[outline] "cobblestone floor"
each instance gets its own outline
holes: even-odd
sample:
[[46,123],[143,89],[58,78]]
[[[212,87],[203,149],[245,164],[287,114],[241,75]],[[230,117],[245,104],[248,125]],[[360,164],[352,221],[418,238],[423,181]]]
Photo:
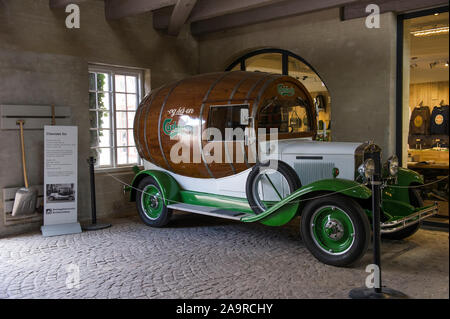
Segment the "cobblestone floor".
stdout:
[[[298,220],[283,227],[270,227],[258,224],[248,224],[195,215],[177,213],[168,227],[159,229],[146,227],[138,218],[112,220],[113,227],[105,230],[56,237],[44,238],[38,233],[0,239],[0,298],[346,298],[350,289],[364,285],[366,265],[371,263],[370,251],[354,268],[338,268],[321,264],[309,253],[299,237]],[[402,241],[382,241],[383,280],[385,285],[402,291],[415,298],[449,298],[449,246],[448,233],[422,229],[410,239]],[[66,282],[71,283],[69,274],[75,274],[68,264],[79,266],[80,287],[68,288]]]

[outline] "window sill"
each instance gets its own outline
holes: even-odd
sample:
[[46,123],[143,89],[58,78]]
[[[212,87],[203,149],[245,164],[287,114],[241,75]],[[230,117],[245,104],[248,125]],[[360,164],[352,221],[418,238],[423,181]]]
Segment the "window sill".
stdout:
[[[133,165],[131,166],[127,166],[112,168],[97,168],[93,171],[96,175],[114,173],[133,173],[134,175],[133,168],[133,167],[137,165]],[[144,169],[143,165],[138,165],[139,169]]]

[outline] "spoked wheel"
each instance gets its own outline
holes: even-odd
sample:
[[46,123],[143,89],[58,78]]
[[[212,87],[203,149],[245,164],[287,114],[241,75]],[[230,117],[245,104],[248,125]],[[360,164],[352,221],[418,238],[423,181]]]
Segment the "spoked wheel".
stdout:
[[141,218],[144,223],[150,226],[157,227],[161,227],[166,225],[169,221],[172,214],[171,210],[166,207],[162,193],[158,184],[152,176],[147,176],[140,182],[138,186],[139,190],[136,195],[136,203],[140,218]]
[[346,266],[355,262],[365,254],[370,240],[370,226],[368,218],[360,205],[353,200],[346,197],[333,195],[313,200],[307,203],[302,213],[301,228],[301,233],[303,241],[312,254],[319,260],[324,263],[336,266]]
[[266,210],[276,203],[287,197],[297,189],[301,187],[301,184],[297,174],[290,166],[283,162],[279,161],[273,161],[254,166],[247,179],[246,186],[246,192],[247,198],[251,207],[256,214],[258,214]]

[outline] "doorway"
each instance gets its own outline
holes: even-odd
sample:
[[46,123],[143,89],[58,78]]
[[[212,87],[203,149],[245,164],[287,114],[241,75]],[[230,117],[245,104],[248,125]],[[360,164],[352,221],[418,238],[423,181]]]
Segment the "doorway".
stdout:
[[403,166],[413,170],[424,176],[425,183],[431,185],[421,188],[421,194],[425,201],[438,201],[441,210],[435,222],[444,222],[448,228],[448,207],[449,187],[448,183],[449,163],[449,21],[448,7],[422,11],[398,16],[398,53],[397,96],[397,152]]

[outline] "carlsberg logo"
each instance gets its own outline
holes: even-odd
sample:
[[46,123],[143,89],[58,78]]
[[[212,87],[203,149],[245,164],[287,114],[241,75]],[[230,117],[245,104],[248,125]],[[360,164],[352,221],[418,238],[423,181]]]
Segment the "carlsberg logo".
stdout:
[[172,119],[165,119],[163,123],[163,130],[164,134],[169,135],[167,136],[173,137],[179,134],[180,133],[186,133],[188,134],[192,132],[192,127],[188,125],[182,126],[178,126],[176,121],[172,121]]
[[278,92],[281,96],[293,96],[295,93],[295,91],[293,87],[290,87],[282,84],[278,84],[277,88]]

